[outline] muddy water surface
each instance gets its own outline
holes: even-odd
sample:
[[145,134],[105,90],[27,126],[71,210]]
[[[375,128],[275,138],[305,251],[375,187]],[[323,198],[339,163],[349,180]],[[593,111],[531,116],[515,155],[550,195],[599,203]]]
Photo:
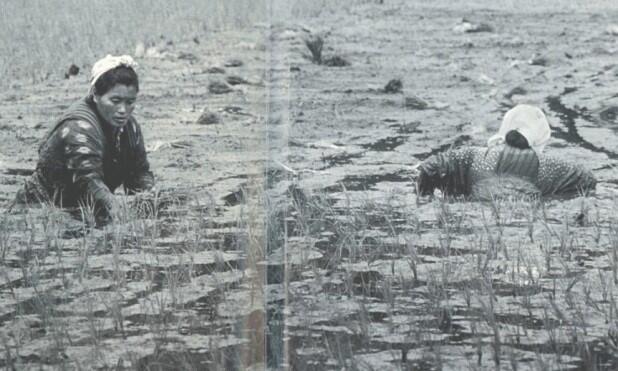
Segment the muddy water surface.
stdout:
[[[289,363],[299,369],[461,369],[616,369],[613,314],[615,229],[616,137],[615,124],[616,36],[605,31],[618,9],[607,3],[596,8],[555,9],[550,5],[477,2],[455,5],[446,1],[429,5],[384,3],[319,18],[282,32],[279,42],[288,45],[291,72],[290,141],[294,146],[285,164],[298,171],[289,181],[309,195],[301,203],[296,196],[289,214],[296,224],[286,231],[305,240],[324,255],[290,269],[288,311]],[[489,204],[416,198],[410,167],[429,156],[462,145],[481,145],[498,127],[504,112],[519,102],[541,106],[552,125],[552,137],[546,153],[578,162],[593,170],[600,182],[595,196],[568,200],[547,200],[542,205],[522,200],[503,200]],[[325,54],[338,55],[350,61],[350,66],[335,68],[309,62],[303,39],[319,33],[325,35]],[[488,32],[461,33],[462,18],[476,24],[490,25]],[[389,94],[383,89],[392,78],[402,80],[402,91]]]

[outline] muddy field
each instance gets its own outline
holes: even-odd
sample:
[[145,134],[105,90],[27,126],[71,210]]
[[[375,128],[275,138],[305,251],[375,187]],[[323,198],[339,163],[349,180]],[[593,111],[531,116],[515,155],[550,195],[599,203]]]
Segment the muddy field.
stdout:
[[[148,214],[128,207],[125,219],[102,229],[88,229],[55,208],[43,207],[0,217],[0,364],[7,369],[87,369],[194,370],[287,368],[297,370],[385,369],[404,370],[544,370],[548,369],[613,370],[618,368],[618,308],[615,297],[618,281],[617,156],[618,5],[602,1],[583,7],[557,5],[550,1],[474,1],[456,5],[444,0],[427,5],[385,0],[300,21],[275,20],[241,31],[214,32],[184,41],[163,40],[140,57],[142,83],[138,112],[161,193]],[[536,202],[512,199],[484,203],[415,196],[412,166],[436,153],[461,145],[482,145],[497,129],[504,112],[519,102],[542,106],[552,126],[552,137],[546,153],[585,164],[600,180],[594,196]],[[87,91],[87,76],[83,73],[68,79],[52,79],[39,85],[15,84],[0,94],[0,200],[5,208],[36,162],[36,146],[55,116]],[[313,56],[306,43],[319,37],[325,41],[321,57]],[[119,195],[131,206],[145,201]]]

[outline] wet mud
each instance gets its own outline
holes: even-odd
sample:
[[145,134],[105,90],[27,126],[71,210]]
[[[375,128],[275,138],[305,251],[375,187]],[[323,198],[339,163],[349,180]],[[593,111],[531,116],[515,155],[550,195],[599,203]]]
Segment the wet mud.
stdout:
[[[307,23],[304,29],[289,27],[280,41],[289,49],[292,83],[286,91],[292,98],[289,135],[290,153],[280,161],[299,173],[286,181],[306,193],[303,207],[294,202],[288,212],[288,238],[304,239],[323,254],[321,258],[276,274],[290,292],[285,321],[288,325],[288,364],[294,369],[496,369],[614,369],[618,364],[612,338],[613,320],[609,316],[614,289],[612,267],[616,166],[615,95],[610,86],[615,83],[615,38],[604,33],[603,26],[617,10],[614,5],[589,13],[577,8],[565,13],[539,2],[529,12],[487,2],[390,5],[369,5]],[[548,200],[537,206],[525,200],[502,200],[486,203],[416,197],[411,168],[424,159],[460,146],[481,145],[497,130],[503,114],[518,102],[539,105],[549,118],[553,135],[546,153],[592,168],[600,182],[595,196]],[[293,35],[303,36],[307,31],[330,32],[324,43],[335,47],[352,63],[338,70],[321,67],[302,57],[306,46]],[[461,32],[455,29],[459,20],[473,16],[472,23],[492,26],[482,32]],[[385,94],[384,86],[401,75],[395,94]],[[573,27],[568,31],[558,25],[563,22]]]

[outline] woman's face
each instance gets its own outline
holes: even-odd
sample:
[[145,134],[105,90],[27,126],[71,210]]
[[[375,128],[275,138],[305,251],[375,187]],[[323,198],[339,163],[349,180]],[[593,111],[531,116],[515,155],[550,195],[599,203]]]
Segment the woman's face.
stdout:
[[94,95],[94,101],[99,113],[107,123],[118,128],[125,126],[134,109],[137,96],[137,88],[134,86],[130,86],[119,84],[117,84],[106,93],[102,95]]

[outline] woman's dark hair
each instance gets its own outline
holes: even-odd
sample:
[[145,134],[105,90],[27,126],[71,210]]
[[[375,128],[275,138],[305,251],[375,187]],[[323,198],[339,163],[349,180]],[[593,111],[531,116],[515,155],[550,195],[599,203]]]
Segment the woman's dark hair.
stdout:
[[117,84],[120,84],[128,86],[135,86],[138,92],[139,90],[139,84],[138,77],[133,68],[121,65],[106,72],[98,78],[94,86],[94,94],[100,96],[105,94]]
[[515,130],[511,130],[506,134],[505,139],[506,143],[511,146],[514,147],[521,149],[525,149],[530,148],[528,141],[519,131]]

